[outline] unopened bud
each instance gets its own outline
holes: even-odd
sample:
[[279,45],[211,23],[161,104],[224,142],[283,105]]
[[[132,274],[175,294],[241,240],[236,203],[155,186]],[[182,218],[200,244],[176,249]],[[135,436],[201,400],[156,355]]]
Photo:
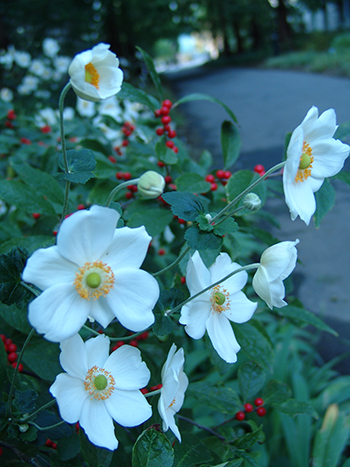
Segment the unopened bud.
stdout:
[[243,203],[244,207],[250,210],[251,211],[256,211],[260,209],[261,205],[261,200],[258,195],[257,195],[254,193],[248,193],[244,198]]
[[165,186],[165,181],[162,175],[154,171],[147,171],[139,178],[138,185],[138,192],[145,198],[151,199],[156,198],[162,194]]
[[19,430],[21,433],[25,433],[29,428],[29,425],[27,424],[23,424],[18,426]]

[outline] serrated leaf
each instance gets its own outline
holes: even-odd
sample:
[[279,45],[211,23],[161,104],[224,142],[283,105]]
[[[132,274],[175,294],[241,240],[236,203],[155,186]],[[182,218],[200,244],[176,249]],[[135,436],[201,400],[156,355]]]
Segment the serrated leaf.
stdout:
[[209,462],[213,459],[212,455],[201,440],[194,435],[187,433],[183,436],[182,443],[176,443],[174,447],[174,451],[175,455],[173,467],[191,467],[205,462]]
[[315,193],[316,203],[316,211],[314,215],[315,227],[319,228],[322,219],[332,208],[334,206],[336,193],[335,190],[331,184],[328,179],[325,179],[323,184],[320,189]]
[[155,322],[152,327],[153,330],[155,334],[159,337],[164,337],[172,333],[173,329],[173,324],[171,318],[161,312],[155,312]]
[[214,230],[214,226],[208,222],[208,220],[205,216],[204,214],[199,214],[201,215],[197,216],[196,221],[199,229],[206,232],[210,232]]
[[27,302],[33,296],[27,289],[21,285],[21,275],[25,265],[28,255],[27,253],[19,248],[15,248],[9,253],[0,255],[0,301],[6,305],[10,305],[14,304],[20,306],[23,302]]
[[204,405],[221,413],[228,414],[234,414],[241,409],[242,404],[236,392],[232,388],[225,386],[218,386],[208,381],[202,381],[200,382],[191,383],[187,391],[187,394],[195,398],[196,402]]
[[223,236],[229,233],[233,233],[238,230],[239,226],[238,225],[234,220],[233,218],[229,217],[226,219],[218,225],[214,226],[214,233],[220,236]]
[[216,235],[215,233],[202,231],[195,227],[191,227],[186,230],[184,237],[187,241],[190,248],[196,250],[217,249],[221,247],[222,243],[222,237]]
[[[67,180],[71,182],[84,184],[90,179],[94,177],[93,171],[96,166],[96,162],[94,154],[91,150],[86,149],[82,149],[78,151],[74,150],[68,150],[66,154],[67,158],[68,166],[68,173],[58,173],[55,177],[61,180]],[[62,154],[58,160],[59,167],[65,171],[65,167]]]
[[211,184],[203,179],[199,174],[195,173],[185,173],[176,179],[175,183],[177,187],[177,191],[181,192],[202,193],[210,192]]
[[335,336],[338,336],[338,333],[334,330],[320,318],[316,315],[302,308],[296,307],[297,306],[288,305],[287,307],[283,307],[278,309],[273,309],[278,315],[297,320],[311,325],[321,330],[329,333]]
[[160,78],[155,68],[153,60],[149,54],[139,46],[136,46],[136,48],[142,55],[143,59],[150,74],[152,80],[158,93],[158,94],[160,101],[163,97],[163,92]]
[[148,107],[154,112],[158,108],[160,107],[160,103],[157,99],[143,91],[134,87],[131,84],[124,81],[121,90],[118,94],[118,98],[130,100],[131,102],[135,102],[146,105]]
[[168,193],[163,193],[162,197],[167,203],[171,205],[171,210],[173,214],[186,221],[195,221],[198,215],[205,212],[205,208],[202,203],[199,197],[191,193],[170,192]]
[[262,367],[254,362],[246,362],[239,367],[237,376],[241,394],[245,402],[258,393],[263,386],[265,382],[266,376],[265,372]]
[[232,166],[237,160],[239,156],[242,144],[240,134],[236,125],[235,125],[230,121],[223,121],[221,128],[221,142],[224,164],[224,168],[228,168]]
[[194,93],[186,96],[178,100],[173,106],[173,108],[183,103],[192,102],[190,101],[204,100],[221,105],[226,111],[233,121],[237,123],[237,119],[233,112],[232,112],[228,106],[218,99],[208,95],[200,93]]
[[132,467],[172,467],[174,462],[174,451],[170,442],[164,434],[154,429],[150,429],[143,432],[138,438],[133,447],[132,454]]
[[293,417],[297,415],[306,414],[311,416],[316,419],[319,418],[317,413],[311,404],[291,398],[285,400],[281,402],[273,401],[270,400],[269,404],[275,409],[280,412],[288,415]]

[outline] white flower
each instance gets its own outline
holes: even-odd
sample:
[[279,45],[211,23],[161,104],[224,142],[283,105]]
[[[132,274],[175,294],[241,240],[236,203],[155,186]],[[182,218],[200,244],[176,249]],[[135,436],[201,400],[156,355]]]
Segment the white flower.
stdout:
[[288,304],[283,300],[285,296],[285,290],[283,282],[291,273],[295,267],[297,259],[297,250],[295,247],[299,242],[298,238],[295,242],[287,241],[281,242],[266,249],[263,253],[260,260],[260,264],[253,278],[252,284],[255,291],[266,303],[271,310],[273,306],[280,308]]
[[37,111],[39,112],[35,115],[35,122],[37,126],[42,127],[46,125],[52,126],[58,123],[58,117],[53,109],[49,107]]
[[77,102],[76,106],[77,110],[81,116],[88,117],[92,117],[95,113],[95,103],[81,98],[77,97]]
[[70,57],[62,56],[58,56],[54,58],[54,64],[56,68],[57,72],[59,72],[59,74],[67,73],[68,69],[69,66],[71,61]]
[[158,403],[158,410],[160,415],[163,420],[163,431],[165,432],[170,428],[171,430],[181,443],[181,435],[175,422],[174,415],[179,411],[183,404],[184,398],[184,394],[188,386],[188,379],[183,370],[184,360],[184,352],[182,348],[176,352],[176,346],[174,343],[169,351],[167,359],[161,371],[162,383],[161,394]]
[[17,65],[23,68],[26,68],[30,65],[31,61],[31,56],[28,52],[20,51],[14,51],[14,59]]
[[350,148],[339,140],[335,140],[333,136],[337,128],[335,111],[331,109],[324,112],[318,118],[318,111],[317,107],[312,107],[302,122],[293,132],[287,150],[287,162],[284,169],[283,180],[285,199],[290,211],[292,220],[295,220],[298,215],[308,225],[316,209],[316,203],[314,195],[321,187],[325,178],[333,176],[341,170],[348,155]]
[[57,245],[35,251],[29,259],[23,272],[23,280],[33,284],[43,291],[38,297],[29,304],[28,319],[32,326],[47,339],[54,342],[59,342],[72,336],[81,329],[88,317],[97,320],[104,328],[116,317],[123,326],[132,331],[137,332],[144,330],[153,324],[154,318],[152,310],[159,296],[158,282],[144,270],[139,269],[147,253],[150,238],[144,227],[134,228],[123,227],[116,229],[116,225],[120,216],[115,210],[95,205],[89,210],[78,211],[64,220],[57,236]]
[[29,69],[30,72],[38,76],[41,76],[45,69],[46,68],[44,64],[41,60],[37,59],[36,59],[32,61],[30,66]]
[[44,54],[49,57],[54,57],[58,52],[60,48],[59,44],[58,43],[55,39],[51,38],[45,38],[42,45]]
[[113,419],[119,424],[126,427],[138,426],[152,416],[151,407],[139,389],[146,386],[150,378],[150,373],[146,365],[141,359],[140,351],[134,347],[127,345],[120,347],[109,356],[110,339],[104,335],[89,339],[84,343],[78,333],[61,343],[60,363],[65,372],[58,375],[49,390],[56,399],[61,417],[66,422],[72,424],[79,422],[91,442],[96,445],[111,450],[117,449],[118,441],[114,433]]
[[32,91],[37,89],[39,84],[39,78],[31,75],[28,75],[23,78],[23,82],[22,82],[24,86]]
[[121,119],[122,114],[122,110],[116,97],[114,96],[113,96],[109,98],[102,101],[101,102],[99,106],[99,114],[102,115],[108,115],[115,119],[116,120]]
[[12,89],[6,88],[5,87],[0,90],[0,96],[3,101],[7,102],[11,102],[13,99],[13,92],[10,90]]
[[73,120],[75,112],[73,108],[71,107],[65,107],[63,111],[63,118],[65,121],[69,121]]
[[162,194],[165,186],[165,181],[164,177],[157,172],[150,170],[144,173],[139,179],[137,186],[140,193],[143,197],[149,199],[156,198]]
[[[232,330],[230,322],[241,323],[247,322],[252,316],[258,304],[250,301],[241,290],[245,286],[248,276],[245,271],[241,271],[208,291],[201,294],[182,307],[179,323],[186,325],[185,329],[188,335],[195,339],[202,338],[206,330],[213,345],[220,357],[230,364],[237,361],[237,352],[241,349]],[[222,253],[218,256],[215,262],[208,270],[205,266],[197,250],[188,263],[186,277],[186,283],[192,296],[236,270],[240,268],[239,264],[232,262],[228,254]]]
[[7,53],[2,50],[1,52],[0,50],[0,64],[4,66],[5,69],[11,69],[11,66],[12,68],[14,58],[12,53]]
[[75,56],[69,67],[68,72],[70,76],[70,82],[74,90],[79,97],[86,100],[96,102],[110,97],[116,94],[120,91],[123,79],[123,72],[118,68],[119,61],[115,54],[109,51],[109,44],[100,43],[91,49],[83,52]]

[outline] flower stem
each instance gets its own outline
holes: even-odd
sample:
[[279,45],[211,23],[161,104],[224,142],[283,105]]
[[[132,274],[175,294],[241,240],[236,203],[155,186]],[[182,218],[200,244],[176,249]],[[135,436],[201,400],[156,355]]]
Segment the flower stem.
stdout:
[[[108,336],[111,342],[118,341],[129,341],[134,339],[146,331],[148,330],[146,328],[145,330],[135,333],[129,336],[117,337],[113,337]],[[86,325],[84,325],[83,328],[84,328],[96,336],[102,335],[99,332],[92,329]]]
[[146,397],[151,397],[161,393],[161,389],[158,389],[151,392],[149,392],[143,395]]
[[110,193],[105,204],[106,207],[109,207],[115,196],[120,190],[130,185],[134,185],[138,183],[139,179],[139,178],[136,179],[128,180],[116,186]]
[[[68,162],[67,158],[65,137],[64,124],[63,114],[64,108],[64,100],[67,94],[71,87],[70,81],[68,82],[62,91],[59,100],[59,110],[60,128],[61,144],[65,173],[69,172]],[[65,188],[64,201],[61,222],[63,221],[67,214],[68,210],[68,204],[70,187],[70,183],[67,179],[65,183]]]
[[38,429],[39,431],[43,431],[55,428],[65,423],[67,423],[63,420],[53,425],[45,427],[41,427],[36,424],[36,423],[29,421],[28,420],[28,425],[31,425]]
[[190,419],[186,417],[180,416],[182,415],[177,414],[177,417],[180,419],[190,423],[201,429],[203,429],[209,432],[220,439],[224,441],[227,439],[213,430],[209,428],[199,424]]
[[243,271],[245,271],[258,268],[260,264],[261,263],[254,263],[237,269],[233,271],[221,279],[210,285],[199,292],[191,296],[180,304],[175,307],[171,310],[167,311],[166,314],[168,317],[171,313],[172,314],[181,308],[186,304],[199,296],[209,290],[223,282],[232,276]]
[[187,255],[190,250],[190,247],[187,247],[179,256],[175,261],[163,269],[157,272],[152,274],[155,277],[161,274],[166,272],[174,267]]
[[21,423],[25,423],[38,413],[43,410],[44,410],[49,407],[55,404],[56,402],[56,400],[54,399],[52,400],[46,404],[39,408],[35,411],[29,415],[25,417],[20,419],[19,422]]

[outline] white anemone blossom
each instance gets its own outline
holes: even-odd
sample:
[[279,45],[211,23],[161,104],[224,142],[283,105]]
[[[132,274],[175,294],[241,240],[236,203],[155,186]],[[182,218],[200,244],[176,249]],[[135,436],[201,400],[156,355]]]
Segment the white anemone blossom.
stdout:
[[286,203],[289,208],[292,220],[299,216],[308,225],[316,209],[316,203],[314,193],[320,189],[326,177],[335,176],[342,168],[350,150],[349,146],[332,137],[337,129],[335,112],[332,108],[324,112],[318,117],[318,109],[313,106],[308,112],[301,124],[293,132],[287,150],[287,160],[283,174],[283,184]]
[[78,54],[74,57],[72,62],[69,67],[68,72],[70,76],[70,82],[77,95],[81,98],[89,101],[96,102],[110,97],[116,94],[120,91],[123,79],[123,73],[119,66],[119,61],[115,54],[109,50],[110,45],[101,43],[91,49]]
[[271,310],[274,306],[278,308],[288,305],[284,300],[285,294],[285,288],[283,282],[291,273],[295,267],[297,259],[297,251],[296,246],[299,242],[298,238],[296,241],[286,241],[278,243],[266,249],[263,253],[260,260],[260,264],[253,278],[252,284],[255,291],[266,303]]
[[90,339],[84,342],[78,333],[77,334],[61,343],[60,363],[65,372],[58,374],[49,390],[56,399],[61,418],[68,423],[73,424],[78,422],[85,432],[90,441],[97,446],[113,450],[117,449],[119,440],[115,437],[113,420],[125,427],[133,427],[139,425],[151,417],[152,409],[140,390],[148,384],[150,377],[150,373],[145,363],[141,359],[141,352],[136,348],[125,344],[109,355],[110,340],[104,334]]
[[44,249],[36,250],[28,260],[23,273],[23,280],[36,286],[43,291],[40,295],[29,304],[28,319],[31,325],[49,341],[59,342],[72,336],[79,331],[87,319],[96,320],[105,328],[116,317],[125,328],[135,332],[143,331],[154,323],[154,316],[152,310],[159,296],[158,282],[146,271],[139,269],[146,255],[151,237],[147,233],[144,227],[134,228],[123,227],[116,229],[116,225],[120,216],[118,212],[112,209],[95,205],[88,210],[79,211],[64,220],[57,235],[57,245]]
[[[241,290],[245,286],[248,276],[246,271],[242,271],[233,275],[224,281],[198,296],[183,306],[181,312],[180,323],[185,325],[185,331],[191,338],[200,339],[207,332],[214,348],[222,359],[229,363],[237,362],[237,352],[241,349],[235,337],[230,321],[237,323],[247,322],[252,316],[258,304],[251,302]],[[197,250],[188,262],[186,276],[186,283],[192,296],[200,292],[212,284],[219,281],[232,272],[240,268],[239,264],[232,262],[228,254],[222,252],[208,270],[204,264]]]
[[162,383],[161,394],[158,403],[158,411],[163,421],[163,431],[165,432],[170,428],[171,430],[181,443],[181,436],[173,416],[179,411],[183,404],[185,392],[188,386],[188,379],[183,370],[184,360],[184,352],[182,348],[176,351],[176,345],[173,344],[169,351],[167,359],[161,371]]

